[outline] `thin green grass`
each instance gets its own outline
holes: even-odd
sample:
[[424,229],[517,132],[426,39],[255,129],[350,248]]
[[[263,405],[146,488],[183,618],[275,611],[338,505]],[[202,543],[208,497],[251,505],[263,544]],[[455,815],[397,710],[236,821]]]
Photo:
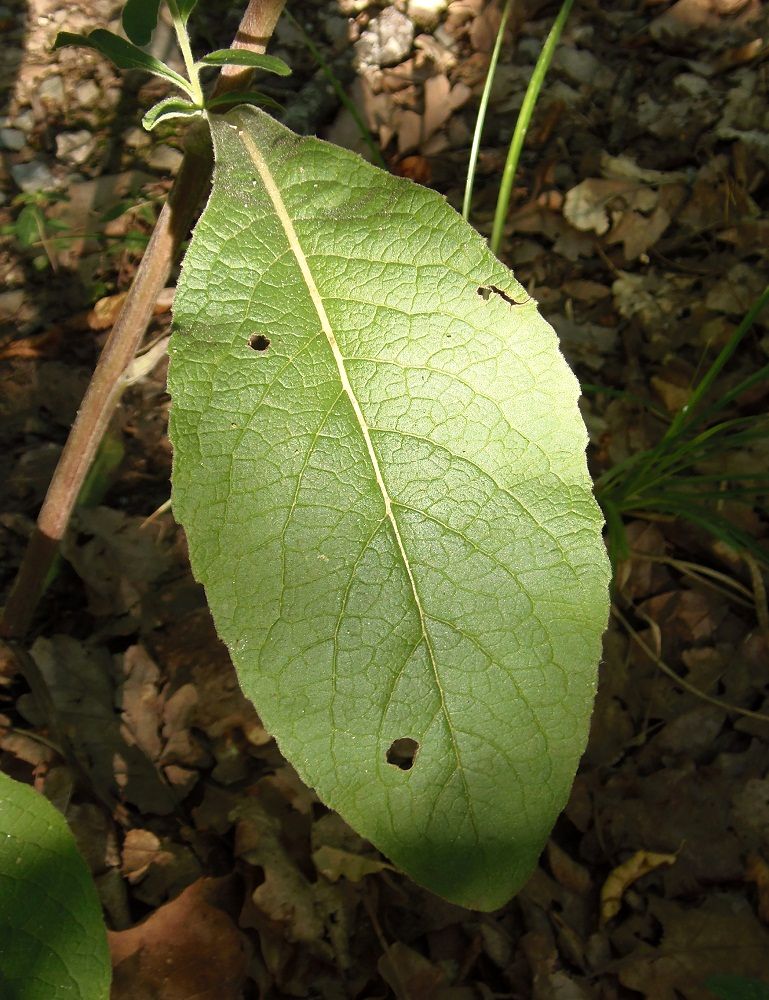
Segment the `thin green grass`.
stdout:
[[565,24],[573,4],[573,0],[563,0],[562,6],[543,46],[525,94],[508,151],[498,196],[490,241],[490,248],[494,254],[498,254],[508,213],[513,184],[524,142],[543,83]]
[[510,13],[512,9],[513,0],[505,0],[500,22],[495,41],[476,119],[464,193],[462,215],[465,220],[469,221],[475,177],[482,135],[490,96],[495,76],[503,39]]
[[[717,378],[769,300],[769,290],[767,286],[694,389],[688,402],[675,416],[656,446],[631,456],[611,468],[595,482],[596,495],[607,520],[609,552],[614,563],[629,555],[623,520],[629,516],[676,518],[689,521],[735,549],[748,551],[765,566],[769,566],[769,553],[760,547],[753,538],[723,514],[723,505],[737,503],[766,510],[765,497],[769,483],[769,472],[733,470],[723,466],[726,459],[755,444],[769,442],[769,417],[764,414],[744,417],[725,417],[725,412],[746,390],[769,376],[769,366],[764,366],[706,405],[706,399]],[[723,468],[720,472],[709,471],[714,467]]]
[[[525,139],[541,89],[563,29],[573,4],[573,0],[563,0],[562,6],[540,53],[520,109],[508,151],[496,206],[490,245],[492,252],[498,254],[509,207],[513,183]],[[505,0],[476,119],[464,193],[462,214],[465,219],[469,219],[480,145],[503,38],[512,7],[512,0]]]

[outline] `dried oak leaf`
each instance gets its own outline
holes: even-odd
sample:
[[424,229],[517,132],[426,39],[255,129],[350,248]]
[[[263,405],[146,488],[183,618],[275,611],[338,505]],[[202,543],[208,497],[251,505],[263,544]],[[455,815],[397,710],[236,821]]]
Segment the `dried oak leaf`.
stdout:
[[248,962],[245,941],[223,906],[229,910],[230,880],[202,878],[193,884],[172,901],[160,907],[143,923],[128,930],[108,933],[114,971],[111,1000],[216,1000],[240,1000]]

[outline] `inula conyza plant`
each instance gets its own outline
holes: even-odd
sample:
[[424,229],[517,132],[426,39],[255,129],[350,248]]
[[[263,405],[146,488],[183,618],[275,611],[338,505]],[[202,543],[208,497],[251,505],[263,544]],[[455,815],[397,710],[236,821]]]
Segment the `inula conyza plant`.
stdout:
[[187,532],[193,570],[204,585],[218,632],[229,648],[243,688],[297,771],[322,799],[415,880],[456,903],[488,911],[506,902],[528,877],[567,795],[585,743],[608,604],[609,568],[585,459],[587,436],[578,408],[579,387],[534,302],[478,235],[439,195],[317,139],[298,137],[253,104],[263,99],[256,90],[207,100],[199,77],[206,67],[233,63],[285,74],[285,64],[272,57],[227,48],[194,61],[186,29],[194,2],[168,2],[188,72],[185,78],[143,52],[157,21],[158,0],[131,0],[122,21],[129,41],[100,29],[87,36],[62,34],[57,43],[96,47],[121,67],[143,68],[173,82],[185,96],[163,100],[144,116],[148,128],[172,116],[208,121],[215,155],[213,188],[186,255],[175,301],[170,373],[174,513]]

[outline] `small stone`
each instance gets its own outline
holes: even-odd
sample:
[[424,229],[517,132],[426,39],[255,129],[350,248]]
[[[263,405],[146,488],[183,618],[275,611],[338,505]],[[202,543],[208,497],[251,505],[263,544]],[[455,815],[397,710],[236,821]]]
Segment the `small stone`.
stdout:
[[148,146],[151,142],[151,137],[145,129],[137,126],[132,126],[123,132],[122,137],[124,146],[130,149],[139,149]]
[[13,319],[19,311],[24,303],[24,291],[20,289],[0,293],[0,319],[7,321]]
[[13,179],[19,188],[26,193],[31,193],[43,190],[50,190],[56,186],[56,182],[49,168],[42,162],[38,160],[34,160],[24,163],[11,165],[10,171]]
[[15,118],[13,123],[16,128],[28,133],[34,129],[36,122],[34,114],[30,109],[20,112]]
[[561,69],[571,83],[597,85],[599,77],[606,72],[597,58],[590,51],[565,46],[558,49],[553,60],[553,67]]
[[447,0],[409,0],[408,7],[408,14],[415,24],[425,29],[431,30],[436,27],[447,6]]
[[410,19],[393,7],[388,7],[379,16],[372,20],[367,30],[363,32],[360,38],[355,44],[355,63],[357,68],[394,66],[404,61],[411,51],[414,35],[414,26]]
[[694,98],[702,97],[710,88],[711,84],[701,76],[693,73],[682,73],[675,77],[673,82],[676,89],[688,96]]
[[157,170],[173,174],[176,173],[183,159],[183,154],[176,148],[163,144],[155,147],[150,154],[148,161],[150,167]]
[[81,165],[87,161],[95,148],[95,140],[91,133],[85,129],[72,132],[62,132],[56,138],[56,154],[58,159],[77,165]]
[[61,76],[57,75],[52,75],[43,80],[38,89],[39,96],[44,100],[50,101],[56,104],[63,104],[65,97],[63,82]]
[[101,93],[101,90],[94,80],[87,79],[78,84],[75,90],[75,96],[76,100],[81,107],[90,108],[97,103]]
[[370,4],[370,0],[339,0],[339,8],[342,14],[353,17],[357,14],[365,10]]
[[22,149],[26,142],[26,136],[21,130],[14,128],[0,128],[0,145],[4,148],[11,151],[18,151]]

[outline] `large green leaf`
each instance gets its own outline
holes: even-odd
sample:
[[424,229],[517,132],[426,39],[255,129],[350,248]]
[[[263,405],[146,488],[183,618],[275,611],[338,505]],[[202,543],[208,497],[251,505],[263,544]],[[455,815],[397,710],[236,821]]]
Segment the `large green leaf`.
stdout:
[[434,192],[386,174],[345,150],[289,132],[256,108],[240,108],[212,121],[216,158],[213,193],[188,250],[176,299],[171,371],[174,511],[187,530],[193,569],[204,584],[219,633],[228,645],[245,691],[306,783],[413,878],[463,905],[489,910],[505,902],[527,877],[566,798],[586,737],[607,606],[608,566],[584,455],[587,436],[577,408],[578,385],[559,352],[554,333],[508,270],[491,255],[482,239]]
[[110,990],[111,964],[101,909],[94,884],[64,819],[48,801],[32,789],[0,773],[0,996],[7,1000],[107,1000]]

